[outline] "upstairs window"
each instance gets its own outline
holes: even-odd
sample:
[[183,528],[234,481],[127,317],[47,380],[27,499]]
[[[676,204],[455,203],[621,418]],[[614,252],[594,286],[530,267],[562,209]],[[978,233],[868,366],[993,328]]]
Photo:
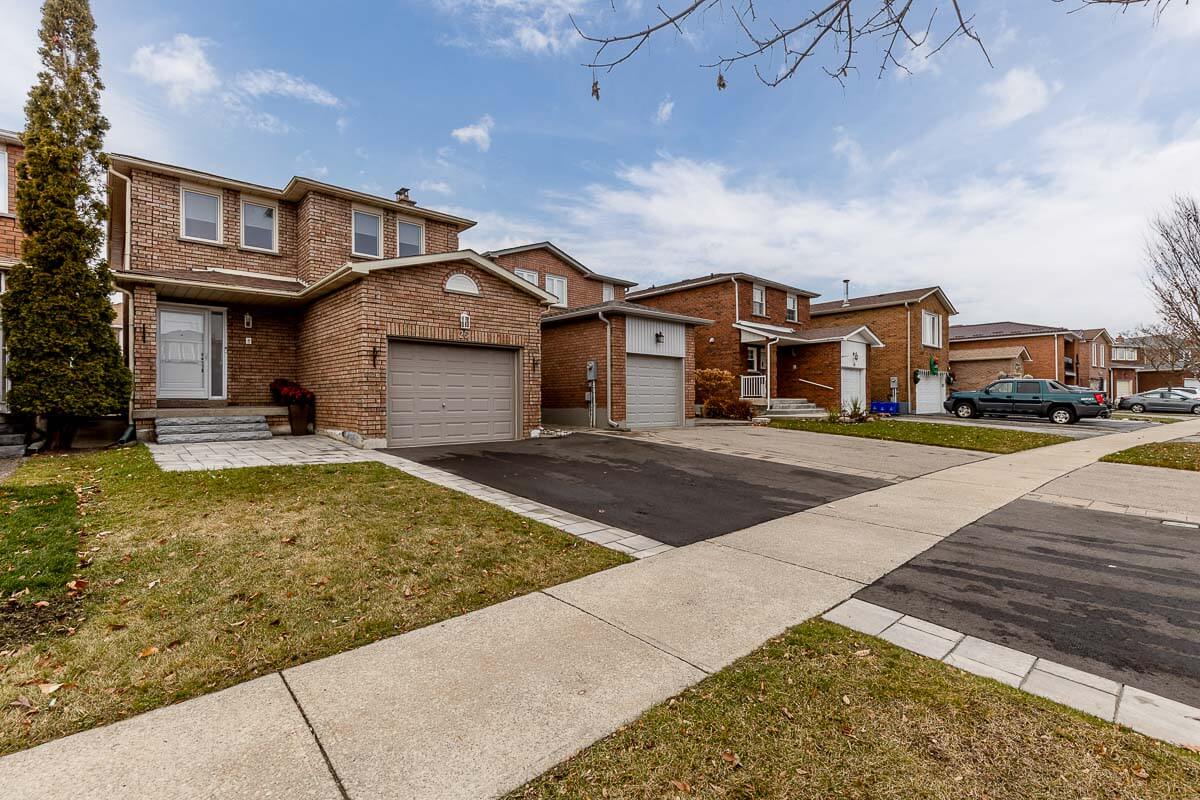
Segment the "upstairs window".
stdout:
[[9,213],[8,180],[8,160],[6,147],[0,143],[0,214],[5,214]]
[[1138,357],[1138,353],[1137,348],[1131,347],[1115,347],[1113,351],[1113,357],[1115,360],[1130,361],[1136,361]]
[[272,252],[276,252],[277,244],[277,210],[275,206],[247,201],[242,202],[242,247],[250,249]]
[[181,190],[181,237],[208,242],[221,242],[221,198],[220,194],[186,188]]
[[399,257],[418,255],[424,252],[424,228],[423,224],[401,220],[397,225],[397,253]]
[[380,214],[356,210],[353,213],[353,232],[352,255],[362,257],[377,258],[381,256],[381,228],[382,218]]
[[798,321],[798,304],[797,295],[788,293],[787,297],[786,314],[786,320],[790,322],[794,322]]
[[752,288],[752,314],[758,316],[766,316],[766,296],[765,287],[760,285],[755,284]]
[[942,315],[924,311],[922,314],[922,344],[927,347],[936,348],[941,348],[943,345],[943,334]]
[[1102,368],[1106,366],[1105,352],[1105,348],[1102,342],[1093,342],[1092,347],[1092,363],[1094,366]]
[[539,281],[539,273],[536,271],[522,268],[518,268],[513,271],[517,276],[537,287]]
[[613,285],[609,283],[604,283],[602,287],[602,301],[607,302],[615,300],[615,290]]
[[556,297],[557,302],[553,305],[565,307],[568,303],[567,286],[567,280],[563,277],[547,274],[545,278],[545,290]]

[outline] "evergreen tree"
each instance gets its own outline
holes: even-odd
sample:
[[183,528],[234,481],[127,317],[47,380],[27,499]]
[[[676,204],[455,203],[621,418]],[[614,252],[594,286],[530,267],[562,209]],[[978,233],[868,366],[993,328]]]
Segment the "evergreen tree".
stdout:
[[119,412],[128,401],[132,380],[111,327],[114,313],[110,300],[113,279],[101,252],[106,207],[103,188],[109,163],[101,148],[108,123],[100,111],[99,53],[94,40],[95,24],[87,0],[45,0],[40,30],[42,67],[25,105],[24,159],[17,165],[17,215],[24,234],[20,262],[9,272],[8,289],[0,303],[8,354],[9,406],[15,412],[37,416],[44,422],[49,448],[68,447],[80,418]]

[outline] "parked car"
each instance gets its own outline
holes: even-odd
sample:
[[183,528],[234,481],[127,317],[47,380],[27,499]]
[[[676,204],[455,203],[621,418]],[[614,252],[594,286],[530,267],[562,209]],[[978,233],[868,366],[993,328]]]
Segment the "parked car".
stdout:
[[1033,416],[1046,418],[1057,424],[1071,424],[1082,418],[1106,417],[1109,413],[1103,393],[1092,389],[1072,389],[1052,379],[1000,379],[977,391],[957,391],[950,394],[943,407],[959,418],[972,418],[986,415],[995,416]]
[[1200,397],[1194,394],[1190,394],[1178,389],[1158,389],[1121,398],[1118,404],[1118,408],[1125,409],[1138,413],[1149,411],[1154,412],[1166,412],[1200,414]]

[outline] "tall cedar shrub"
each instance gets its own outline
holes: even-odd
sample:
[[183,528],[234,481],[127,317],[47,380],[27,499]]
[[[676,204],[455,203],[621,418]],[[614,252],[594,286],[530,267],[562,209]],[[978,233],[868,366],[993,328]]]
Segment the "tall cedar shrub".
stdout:
[[112,276],[101,256],[102,226],[107,214],[103,191],[108,162],[101,145],[109,124],[100,111],[99,55],[94,38],[95,24],[87,0],[45,0],[40,31],[42,68],[25,105],[24,159],[17,165],[17,215],[24,234],[20,263],[9,272],[8,290],[0,300],[8,354],[8,374],[12,384],[7,399],[12,411],[43,417],[50,446],[67,446],[80,417],[119,412],[128,400],[133,382],[112,331]]

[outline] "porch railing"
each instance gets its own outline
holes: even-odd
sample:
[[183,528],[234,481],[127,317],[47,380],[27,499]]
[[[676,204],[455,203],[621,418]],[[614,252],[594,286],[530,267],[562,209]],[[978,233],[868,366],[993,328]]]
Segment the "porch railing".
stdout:
[[741,375],[741,399],[767,398],[767,379],[765,375]]

